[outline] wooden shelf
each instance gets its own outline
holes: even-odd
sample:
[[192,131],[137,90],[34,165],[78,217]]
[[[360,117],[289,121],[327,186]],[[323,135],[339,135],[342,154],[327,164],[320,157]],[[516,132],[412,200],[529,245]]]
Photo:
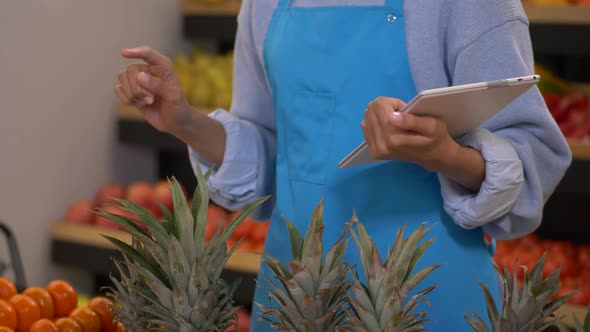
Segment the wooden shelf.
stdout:
[[557,6],[525,6],[524,8],[531,24],[565,24],[586,25],[590,25],[590,6]]
[[571,327],[575,327],[573,318],[574,316],[579,320],[577,321],[583,322],[587,311],[586,307],[579,306],[566,304],[557,310],[556,315],[559,316],[565,316],[564,320],[563,320],[565,324]]
[[218,0],[214,2],[209,3],[208,0],[182,0],[182,12],[184,15],[197,16],[237,16],[240,10],[241,6],[241,0]]
[[573,158],[573,159],[578,160],[590,160],[590,142],[588,141],[580,141],[568,140],[569,145],[572,152]]
[[[127,233],[119,230],[100,227],[89,225],[77,225],[60,222],[52,225],[52,240],[76,245],[85,247],[89,250],[97,249],[102,250],[107,250],[113,253],[117,251],[115,246],[100,235],[102,234],[107,235],[118,239],[127,243],[131,243],[131,236]],[[247,252],[236,252],[230,258],[226,266],[226,269],[238,272],[257,274],[261,260],[259,255]]]

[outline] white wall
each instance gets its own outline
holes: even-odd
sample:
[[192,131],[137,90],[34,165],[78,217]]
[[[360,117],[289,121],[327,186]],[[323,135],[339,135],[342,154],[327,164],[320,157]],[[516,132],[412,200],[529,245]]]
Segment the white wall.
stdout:
[[[114,108],[116,101],[113,92],[117,74],[127,62],[119,56],[121,48],[145,44],[149,44],[169,54],[174,53],[181,45],[181,17],[177,1],[169,0],[1,0],[0,8],[0,219],[6,222],[17,234],[29,284],[43,285],[52,278],[64,278],[73,282],[75,286],[85,289],[91,285],[87,274],[53,265],[50,261],[50,224],[61,218],[69,202],[78,198],[91,198],[97,187],[112,180],[118,180],[127,183],[139,178],[152,179],[155,175],[154,157],[151,151],[122,146],[116,142]],[[0,259],[7,258],[4,241],[0,238]]]

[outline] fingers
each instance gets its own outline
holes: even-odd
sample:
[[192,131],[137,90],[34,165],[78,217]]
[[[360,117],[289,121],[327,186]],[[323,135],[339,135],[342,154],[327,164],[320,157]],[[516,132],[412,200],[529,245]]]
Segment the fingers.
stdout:
[[440,135],[447,131],[446,124],[441,120],[433,117],[423,116],[418,116],[407,113],[399,113],[395,112],[392,117],[394,126],[405,131],[413,132],[428,137],[435,137]]
[[116,94],[121,100],[123,102],[127,104],[133,104],[138,107],[142,107],[153,103],[154,99],[154,94],[141,85],[137,78],[139,73],[142,73],[149,70],[148,65],[139,63],[141,64],[134,64],[130,65],[124,70],[119,73],[118,77],[119,83],[116,88]]
[[148,46],[142,46],[134,48],[122,50],[122,56],[129,59],[140,59],[151,65],[156,66],[166,66],[170,65],[171,61],[168,57],[164,56],[157,51]]
[[148,91],[152,94],[162,96],[166,95],[166,87],[162,80],[155,76],[151,75],[146,72],[139,72],[136,77],[137,82],[141,85],[141,87]]
[[115,92],[116,96],[120,99],[122,103],[126,104],[130,104],[131,103],[129,99],[123,89],[120,83],[115,88]]
[[374,158],[379,157],[380,160],[384,155],[385,151],[389,151],[387,140],[387,137],[393,134],[396,130],[392,123],[391,115],[395,110],[403,108],[406,105],[399,99],[381,97],[376,99],[369,104],[365,112],[365,120],[362,124],[362,128],[370,151]]

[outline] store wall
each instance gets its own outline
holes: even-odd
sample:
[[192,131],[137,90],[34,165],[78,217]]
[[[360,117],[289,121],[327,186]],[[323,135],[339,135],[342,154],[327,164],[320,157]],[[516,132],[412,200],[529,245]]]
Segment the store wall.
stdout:
[[[117,74],[128,62],[119,56],[122,47],[150,44],[167,53],[175,51],[181,43],[180,12],[176,0],[109,0],[91,1],[69,0],[2,0],[0,7],[0,219],[10,225],[17,235],[29,284],[43,284],[53,278],[66,278],[82,289],[90,287],[90,281],[86,273],[67,268],[54,266],[50,261],[50,225],[60,219],[69,203],[77,198],[92,198],[96,187],[114,180],[128,183],[137,179],[152,179],[155,175],[155,160],[151,151],[122,146],[116,142],[114,109],[116,102],[113,92]],[[7,256],[4,240],[0,239],[0,260],[6,260]]]

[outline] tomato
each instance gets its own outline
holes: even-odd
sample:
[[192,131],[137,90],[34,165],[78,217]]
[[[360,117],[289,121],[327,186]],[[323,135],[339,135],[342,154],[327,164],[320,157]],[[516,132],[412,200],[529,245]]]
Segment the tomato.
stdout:
[[101,320],[97,313],[91,309],[87,307],[82,308],[77,308],[72,311],[69,317],[73,319],[80,324],[84,332],[101,332]]
[[587,292],[579,291],[579,292],[575,294],[569,299],[568,303],[575,304],[573,305],[587,306],[590,302],[590,296]]
[[113,321],[114,317],[113,316],[113,303],[108,299],[104,297],[95,297],[89,302],[88,307],[91,309],[99,316],[101,323],[101,327],[103,331],[109,331],[115,329],[115,325]]
[[266,222],[260,223],[257,222],[255,227],[253,229],[250,234],[251,239],[254,241],[263,242],[266,238],[270,224],[270,223],[271,222],[267,221]]
[[0,299],[0,326],[4,326],[13,329],[17,328],[17,314],[14,308],[11,303],[5,300]]
[[584,246],[579,246],[577,250],[578,256],[578,263],[582,266],[586,268],[590,268],[590,245],[582,245]]
[[39,306],[41,311],[41,318],[53,319],[54,315],[54,305],[53,300],[51,296],[48,291],[42,288],[38,287],[32,287],[25,290],[23,294],[29,296],[35,300]]
[[56,319],[55,324],[60,332],[83,332],[82,328],[79,323],[72,319],[68,317],[63,317],[63,318]]
[[65,281],[61,280],[55,280],[50,282],[46,288],[52,298],[54,303],[55,313],[55,317],[67,317],[77,306],[78,301],[77,294],[75,290],[70,284]]
[[40,319],[33,324],[30,329],[29,332],[60,332],[55,324],[55,323],[48,319]]
[[18,294],[14,296],[9,300],[15,310],[17,315],[17,327],[16,331],[21,332],[25,332],[29,330],[32,324],[41,318],[41,314],[40,309],[36,301],[27,295]]
[[0,280],[0,299],[8,300],[13,296],[17,294],[17,291],[15,286],[9,279],[1,277]]
[[207,217],[207,223],[212,225],[215,226],[215,229],[220,226],[225,224],[227,217],[228,214],[226,210],[219,206],[214,204],[210,204],[208,208]]
[[241,224],[237,226],[237,227],[232,235],[232,239],[238,240],[245,237],[249,237],[255,229],[257,227],[258,223],[248,218],[246,218]]

